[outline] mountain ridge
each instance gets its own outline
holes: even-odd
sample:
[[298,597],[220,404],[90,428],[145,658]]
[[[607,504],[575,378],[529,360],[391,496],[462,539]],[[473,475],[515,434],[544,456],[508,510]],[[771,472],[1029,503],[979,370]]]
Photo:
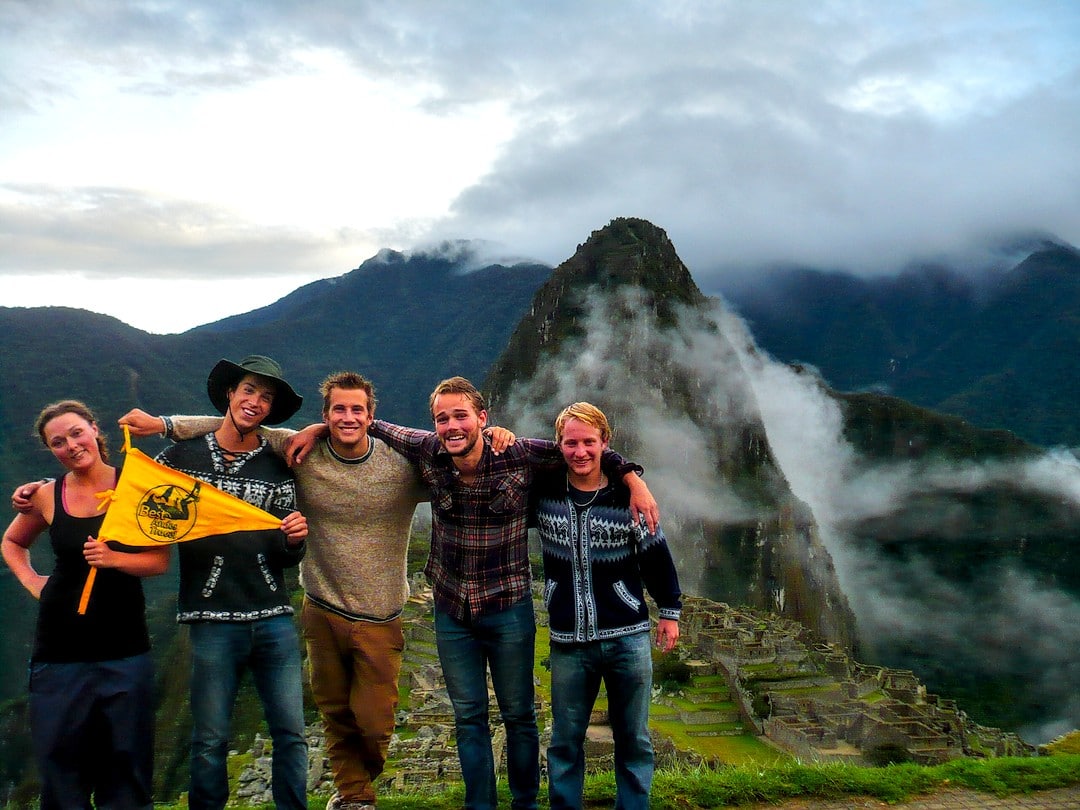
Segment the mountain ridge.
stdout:
[[748,321],[760,346],[781,361],[813,365],[833,388],[843,391],[880,390],[936,410],[954,414],[987,429],[1007,429],[1032,442],[1047,446],[1080,444],[1080,428],[1071,405],[1080,393],[1080,383],[1074,383],[1069,361],[1080,354],[1080,252],[1070,245],[1046,242],[1020,262],[1002,272],[977,279],[950,268],[927,266],[896,276],[871,279],[807,268],[793,268],[778,272],[771,281],[752,288],[734,285],[722,293]]

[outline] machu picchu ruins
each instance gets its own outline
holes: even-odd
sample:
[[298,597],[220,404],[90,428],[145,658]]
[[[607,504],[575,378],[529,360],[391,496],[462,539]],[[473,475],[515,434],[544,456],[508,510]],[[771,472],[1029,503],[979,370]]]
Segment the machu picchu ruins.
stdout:
[[1035,750],[1015,734],[975,724],[953,701],[929,693],[912,672],[859,663],[838,645],[820,641],[797,622],[761,612],[735,609],[725,604],[687,596],[682,621],[682,653],[697,673],[724,673],[741,704],[744,721],[774,745],[802,759],[814,761],[840,760],[874,764],[898,760],[932,764],[963,756],[1027,756]]

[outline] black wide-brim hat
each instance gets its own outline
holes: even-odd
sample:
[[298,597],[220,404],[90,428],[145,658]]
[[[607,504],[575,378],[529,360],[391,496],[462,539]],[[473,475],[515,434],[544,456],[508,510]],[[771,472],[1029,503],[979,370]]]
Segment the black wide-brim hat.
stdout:
[[241,360],[239,364],[223,359],[216,364],[208,376],[207,389],[210,400],[219,413],[226,414],[228,407],[228,391],[236,387],[244,375],[253,374],[269,379],[275,383],[275,393],[268,417],[263,420],[263,424],[272,425],[280,424],[293,416],[302,406],[303,399],[282,376],[282,369],[278,363],[270,358],[260,355],[250,355]]

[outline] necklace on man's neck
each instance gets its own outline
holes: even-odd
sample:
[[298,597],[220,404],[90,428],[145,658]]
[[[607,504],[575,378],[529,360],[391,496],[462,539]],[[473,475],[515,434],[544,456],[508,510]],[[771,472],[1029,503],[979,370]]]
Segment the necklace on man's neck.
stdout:
[[606,476],[602,475],[599,480],[597,488],[593,490],[588,500],[580,501],[575,497],[575,494],[583,494],[589,490],[582,490],[572,484],[568,473],[566,478],[568,491],[571,501],[579,508],[583,509],[589,507],[596,499],[599,493],[607,484]]
[[[239,439],[239,443],[242,448],[247,444],[248,437],[252,435],[258,426],[251,428],[246,431],[242,430],[237,423],[230,410],[228,413],[229,420]],[[240,450],[235,452],[246,452],[242,449]]]

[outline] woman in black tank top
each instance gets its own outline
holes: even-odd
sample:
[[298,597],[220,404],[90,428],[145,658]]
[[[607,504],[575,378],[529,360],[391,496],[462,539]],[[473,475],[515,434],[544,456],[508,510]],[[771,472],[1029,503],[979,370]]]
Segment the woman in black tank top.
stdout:
[[[16,516],[3,535],[2,556],[21,584],[40,602],[30,670],[30,713],[32,745],[41,780],[41,809],[90,807],[91,795],[97,808],[150,808],[152,779],[153,673],[140,577],[163,573],[168,566],[169,548],[156,548],[129,554],[95,540],[104,518],[96,493],[114,488],[118,473],[108,462],[107,449],[92,412],[80,402],[68,400],[50,405],[39,414],[36,425],[39,436],[67,471],[59,480],[44,484],[31,497],[31,509]],[[31,564],[29,547],[47,530],[55,556],[51,574],[40,575]],[[95,585],[83,613],[78,612],[83,587],[91,568],[97,569]]]

